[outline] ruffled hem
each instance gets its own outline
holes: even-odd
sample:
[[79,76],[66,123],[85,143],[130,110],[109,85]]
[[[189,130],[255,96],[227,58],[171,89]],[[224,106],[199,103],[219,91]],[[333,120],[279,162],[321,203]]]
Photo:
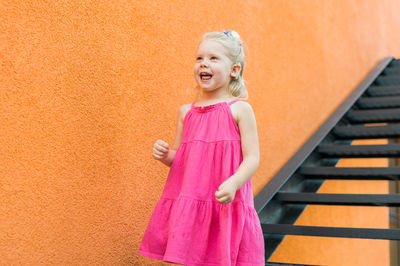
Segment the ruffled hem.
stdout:
[[176,199],[162,198],[158,201],[145,232],[139,251],[141,255],[160,260],[194,266],[207,265],[247,265],[265,265],[264,240],[259,219],[254,207],[241,201],[234,201],[228,204],[222,204],[218,202],[196,200],[183,195]]
[[[220,266],[223,264],[207,263],[197,263],[183,264],[185,263],[183,259],[164,256],[159,254],[156,254],[139,250],[138,254],[151,258],[161,260],[163,261],[172,263],[185,265],[190,266]],[[264,263],[259,263],[253,264],[255,263],[241,262],[236,262],[235,266],[263,266],[266,264]]]

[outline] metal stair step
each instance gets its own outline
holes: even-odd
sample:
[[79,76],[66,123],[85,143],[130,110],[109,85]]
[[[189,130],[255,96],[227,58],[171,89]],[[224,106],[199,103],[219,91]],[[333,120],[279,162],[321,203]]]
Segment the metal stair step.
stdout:
[[382,75],[388,76],[399,75],[400,75],[400,65],[397,66],[389,67],[385,69],[382,73]]
[[373,96],[383,96],[400,95],[400,86],[378,86],[372,85],[366,91],[368,95]]
[[388,67],[399,66],[400,66],[400,59],[393,59],[390,63]]
[[369,158],[388,157],[386,158],[392,157],[396,157],[400,156],[400,144],[373,145],[356,145],[334,144],[322,144],[317,147],[317,151],[325,157],[334,158]]
[[340,126],[335,126],[332,132],[340,139],[365,139],[388,138],[400,138],[400,124],[388,124],[390,125],[378,126],[366,126],[362,125]]
[[384,108],[391,108],[400,107],[400,96],[387,96],[383,97],[362,97],[357,101],[357,105],[361,108],[365,109]]
[[400,194],[342,194],[320,193],[303,193],[281,192],[276,193],[276,199],[281,202],[286,204],[319,205],[330,205],[353,206],[381,206],[400,207]]
[[262,230],[264,234],[292,235],[316,236],[325,237],[335,237],[350,238],[373,239],[400,240],[400,229],[381,229],[359,228],[335,227],[308,226],[304,226],[283,224],[261,224]]
[[265,266],[318,266],[318,265],[302,264],[285,263],[272,262],[266,262]]
[[400,108],[392,108],[388,109],[384,109],[362,110],[350,110],[346,115],[346,117],[352,122],[359,123],[363,123],[386,122],[400,122]]
[[355,180],[398,180],[400,177],[400,167],[345,167],[311,166],[303,166],[299,168],[299,173],[309,179],[316,179]]
[[375,81],[376,84],[378,85],[382,85],[386,86],[390,85],[400,85],[400,77],[396,76],[384,76],[380,75]]

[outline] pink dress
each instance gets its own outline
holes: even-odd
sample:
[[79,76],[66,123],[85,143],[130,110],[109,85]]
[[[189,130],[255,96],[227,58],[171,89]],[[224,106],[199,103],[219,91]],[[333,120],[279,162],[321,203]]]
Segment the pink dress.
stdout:
[[258,266],[265,265],[264,242],[260,221],[254,206],[253,192],[251,178],[236,192],[234,200],[227,204],[220,204],[215,197],[215,193],[223,182],[235,173],[242,160],[240,133],[229,106],[240,99],[236,99],[230,102],[223,102],[201,107],[192,105],[184,119],[182,140],[172,163],[161,198],[156,205],[144,234],[138,254],[163,261],[193,266],[209,265],[218,266]]

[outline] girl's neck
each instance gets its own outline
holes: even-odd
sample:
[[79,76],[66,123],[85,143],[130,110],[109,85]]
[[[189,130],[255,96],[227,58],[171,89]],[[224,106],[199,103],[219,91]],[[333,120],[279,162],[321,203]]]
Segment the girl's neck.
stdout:
[[204,103],[213,102],[218,102],[232,99],[233,98],[232,95],[231,95],[227,93],[216,94],[214,93],[206,94],[208,93],[204,93],[198,98],[198,102],[206,102]]

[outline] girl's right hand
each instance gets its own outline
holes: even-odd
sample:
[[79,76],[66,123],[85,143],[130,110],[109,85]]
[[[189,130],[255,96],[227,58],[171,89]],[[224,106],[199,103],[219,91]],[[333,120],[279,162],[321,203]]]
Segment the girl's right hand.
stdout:
[[169,148],[169,144],[164,141],[159,139],[159,140],[156,141],[153,146],[153,157],[158,160],[160,160],[165,158],[168,156]]

